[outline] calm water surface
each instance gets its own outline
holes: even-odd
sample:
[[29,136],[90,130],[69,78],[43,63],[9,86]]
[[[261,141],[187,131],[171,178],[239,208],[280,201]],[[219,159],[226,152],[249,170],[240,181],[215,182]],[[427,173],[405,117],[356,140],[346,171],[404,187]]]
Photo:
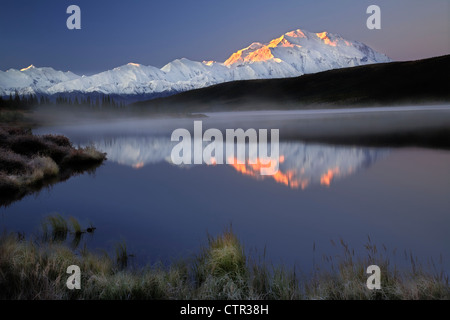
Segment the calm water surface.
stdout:
[[[108,154],[108,161],[91,175],[85,174],[70,179],[0,210],[0,227],[11,231],[38,232],[41,219],[49,214],[58,212],[66,216],[74,216],[85,226],[92,222],[97,228],[95,234],[82,239],[88,246],[112,251],[115,243],[124,239],[137,264],[186,257],[198,252],[199,246],[205,243],[207,233],[216,235],[231,224],[248,251],[262,253],[265,247],[269,261],[300,267],[308,271],[312,267],[314,243],[316,250],[316,262],[324,254],[333,255],[338,253],[330,241],[342,238],[358,251],[362,251],[369,235],[374,243],[386,245],[391,250],[410,251],[424,261],[431,256],[437,261],[442,253],[444,266],[448,271],[450,263],[450,151],[419,148],[378,148],[358,146],[339,146],[280,139],[279,172],[274,176],[261,176],[255,168],[249,165],[195,165],[179,167],[170,163],[171,148],[170,133],[175,128],[182,127],[192,129],[194,119],[161,119],[157,120],[135,119],[36,128],[35,133],[58,133],[66,135],[78,145],[93,144]],[[202,119],[206,127],[221,126],[235,128],[229,118],[219,115],[214,123],[214,117]],[[291,114],[277,120],[292,120]]]

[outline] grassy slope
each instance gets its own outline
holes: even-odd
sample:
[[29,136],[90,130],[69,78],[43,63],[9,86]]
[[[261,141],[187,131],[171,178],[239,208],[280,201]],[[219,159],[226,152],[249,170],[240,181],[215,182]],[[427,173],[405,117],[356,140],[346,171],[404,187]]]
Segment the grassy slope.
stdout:
[[135,103],[135,107],[147,107],[160,112],[202,112],[218,110],[255,110],[280,108],[281,109],[294,109],[307,107],[330,106],[353,106],[407,104],[440,103],[450,103],[450,91],[448,87],[450,80],[450,55],[415,61],[377,64],[334,70],[300,76],[295,78],[239,81],[220,84],[206,88],[185,92],[170,97]]

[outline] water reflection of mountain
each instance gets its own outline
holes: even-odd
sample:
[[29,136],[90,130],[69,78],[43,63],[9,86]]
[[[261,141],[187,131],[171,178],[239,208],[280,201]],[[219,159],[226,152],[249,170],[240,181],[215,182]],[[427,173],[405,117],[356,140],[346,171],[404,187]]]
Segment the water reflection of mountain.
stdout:
[[[388,154],[388,149],[323,145],[299,142],[280,142],[279,149],[279,171],[274,175],[264,176],[260,174],[260,164],[234,164],[229,165],[241,174],[253,177],[260,180],[268,180],[272,179],[291,188],[297,189],[304,189],[311,185],[322,185],[329,186],[333,181],[350,175],[362,169],[367,168],[380,158]],[[123,137],[119,138],[100,139],[94,142],[95,147],[107,153],[108,160],[138,169],[146,165],[167,162],[171,163],[171,151],[176,142],[171,142],[168,137]]]

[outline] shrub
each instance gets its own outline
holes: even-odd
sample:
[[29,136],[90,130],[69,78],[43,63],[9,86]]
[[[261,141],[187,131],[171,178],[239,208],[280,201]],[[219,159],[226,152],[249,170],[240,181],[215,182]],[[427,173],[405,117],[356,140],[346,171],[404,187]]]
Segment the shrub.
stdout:
[[55,135],[49,134],[42,136],[42,137],[44,141],[48,141],[55,144],[56,145],[62,147],[72,147],[72,144],[68,138],[64,136],[60,135]]
[[23,156],[2,148],[0,148],[0,170],[7,174],[22,174],[26,172],[30,169],[27,163],[28,159]]
[[27,156],[32,156],[38,154],[46,154],[49,149],[49,145],[44,141],[40,137],[31,135],[21,135],[19,136],[15,136],[11,139],[10,146],[12,151],[19,154]]

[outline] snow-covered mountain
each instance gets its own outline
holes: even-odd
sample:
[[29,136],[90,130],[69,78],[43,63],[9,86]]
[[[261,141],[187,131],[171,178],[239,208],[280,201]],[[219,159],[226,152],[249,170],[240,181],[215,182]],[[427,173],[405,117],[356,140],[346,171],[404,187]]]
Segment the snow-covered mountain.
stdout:
[[22,95],[24,94],[47,93],[48,89],[59,83],[66,82],[80,78],[81,77],[69,71],[65,72],[55,70],[49,67],[36,68],[35,66],[31,65],[28,67],[20,70],[10,69],[4,72],[0,70],[0,94],[4,96],[10,94],[14,94],[16,90]]
[[6,95],[13,94],[17,90],[19,94],[45,94],[49,95],[58,94],[77,93],[88,94],[93,93],[127,95],[151,95],[164,93],[169,94],[208,86],[224,82],[242,80],[293,77],[332,69],[392,61],[388,57],[375,51],[361,42],[347,40],[338,35],[332,34],[327,32],[313,33],[298,29],[287,33],[267,43],[256,42],[234,53],[223,63],[211,61],[196,62],[183,58],[172,61],[160,69],[154,67],[131,63],[90,76],[79,76],[69,72],[57,71],[51,68],[37,68],[33,66],[19,70],[11,69],[4,72],[0,70],[0,95]]

